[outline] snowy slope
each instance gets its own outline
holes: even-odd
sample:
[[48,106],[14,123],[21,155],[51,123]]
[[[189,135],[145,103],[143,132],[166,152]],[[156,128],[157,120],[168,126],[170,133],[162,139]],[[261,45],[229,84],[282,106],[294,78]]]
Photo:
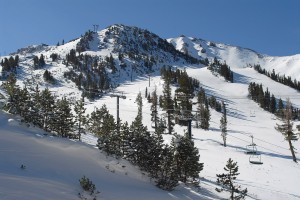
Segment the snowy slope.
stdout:
[[[8,118],[11,117],[1,111],[0,116],[1,121],[0,146],[0,195],[1,199],[11,200],[20,199],[28,200],[37,199],[79,199],[78,193],[83,193],[79,185],[79,179],[85,175],[92,180],[99,192],[96,199],[107,199],[111,200],[126,199],[130,200],[143,198],[145,199],[212,199],[205,196],[208,194],[200,194],[197,190],[189,188],[185,186],[179,186],[174,192],[166,192],[159,189],[153,185],[147,176],[143,174],[137,169],[124,160],[116,160],[100,153],[95,147],[87,145],[83,143],[52,137],[37,129],[32,128],[22,127],[16,119]],[[26,169],[19,168],[22,164],[26,166]],[[88,199],[92,199],[89,195],[85,194]]]
[[294,79],[300,80],[300,54],[291,56],[277,57],[270,56],[261,54],[254,51],[250,49],[229,45],[221,43],[217,43],[200,39],[184,36],[180,36],[182,37],[168,39],[169,42],[174,45],[177,50],[187,53],[194,57],[199,58],[205,58],[212,59],[215,57],[224,61],[232,68],[243,68],[249,65],[260,64],[262,68],[266,69],[267,71],[271,71],[274,69],[276,73],[283,75],[290,76]]
[[[226,193],[218,194],[215,190],[216,174],[223,173],[223,169],[229,157],[238,162],[240,174],[237,181],[249,191],[247,199],[300,199],[299,182],[300,166],[292,161],[288,145],[281,134],[274,129],[275,124],[280,122],[273,115],[265,111],[247,97],[248,93],[248,83],[253,82],[260,83],[277,97],[284,99],[289,97],[296,107],[300,107],[300,98],[299,92],[276,82],[250,68],[248,64],[259,64],[267,70],[272,70],[300,80],[300,56],[274,57],[260,54],[248,49],[191,38],[183,36],[167,40],[177,49],[194,57],[212,59],[216,57],[227,62],[234,73],[234,83],[227,83],[223,78],[214,76],[207,68],[200,65],[192,65],[184,64],[183,60],[176,61],[170,58],[164,58],[172,55],[160,50],[152,53],[164,61],[156,66],[151,74],[149,88],[148,75],[135,73],[132,83],[129,76],[125,71],[119,76],[111,76],[121,85],[112,92],[94,101],[86,102],[87,113],[91,113],[96,108],[106,104],[111,113],[116,117],[116,98],[110,97],[111,93],[121,93],[128,98],[120,100],[120,120],[131,122],[135,118],[137,111],[135,99],[139,91],[144,94],[146,87],[150,93],[157,87],[158,93],[162,94],[163,82],[159,75],[159,68],[166,63],[180,69],[185,69],[189,75],[199,80],[202,86],[209,95],[213,95],[226,102],[228,111],[228,146],[223,148],[219,127],[221,114],[213,111],[211,118],[209,131],[192,128],[193,138],[201,156],[200,161],[204,163],[204,170],[200,173],[201,179],[200,190],[181,185],[172,192],[167,192],[157,189],[150,180],[137,169],[124,161],[117,161],[102,154],[94,147],[96,139],[90,135],[86,135],[83,143],[45,136],[43,131],[18,125],[15,120],[7,120],[14,117],[0,113],[0,180],[6,180],[0,182],[0,196],[4,195],[6,199],[53,199],[53,193],[56,199],[76,199],[79,191],[78,179],[85,175],[92,179],[100,193],[98,199],[140,199],[141,195],[145,199],[219,199],[229,197]],[[19,85],[39,83],[42,88],[48,87],[58,96],[64,95],[73,100],[80,98],[81,92],[77,88],[74,83],[64,78],[62,74],[70,69],[63,64],[62,59],[70,50],[75,48],[80,38],[60,46],[39,47],[29,52],[19,53],[21,68],[18,68],[18,81]],[[95,39],[89,43],[89,48],[85,53],[90,55],[103,57],[112,54],[116,59],[117,53],[113,49],[124,51],[129,50],[116,41],[130,41],[135,37],[122,35],[106,35],[107,29],[95,33]],[[253,165],[249,163],[249,156],[245,154],[246,148],[251,142],[251,134],[262,156],[263,165]],[[32,70],[32,55],[45,54],[47,66],[43,69]],[[150,105],[145,98],[143,104],[143,122],[152,132],[150,117]],[[45,83],[41,77],[45,69],[51,71],[59,82],[53,86]],[[50,58],[51,53],[58,53],[63,57],[57,62],[52,62]],[[187,127],[177,125],[174,130],[181,135]],[[171,139],[171,135],[164,135],[167,144]],[[23,171],[19,168],[21,164],[25,164],[28,168]],[[133,64],[134,60],[126,59],[127,64]],[[129,29],[125,32],[133,33],[135,29]],[[141,53],[147,53],[143,48],[139,48]],[[300,146],[298,140],[294,147]],[[121,30],[129,28],[121,26]],[[116,170],[113,174],[110,169]]]

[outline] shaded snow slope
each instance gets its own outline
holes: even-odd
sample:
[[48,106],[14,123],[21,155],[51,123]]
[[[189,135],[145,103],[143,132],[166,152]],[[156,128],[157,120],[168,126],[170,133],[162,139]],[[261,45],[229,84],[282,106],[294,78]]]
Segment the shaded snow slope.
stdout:
[[[154,186],[147,176],[131,165],[126,161],[113,159],[102,154],[95,148],[80,142],[76,142],[64,139],[49,136],[39,129],[23,127],[18,123],[17,119],[9,119],[7,115],[1,112],[0,115],[1,126],[0,139],[0,193],[1,199],[11,200],[20,199],[28,200],[35,199],[78,199],[78,192],[82,193],[78,180],[85,175],[92,180],[100,194],[97,195],[97,199],[107,199],[111,200],[128,199],[128,200],[144,198],[143,199],[210,199],[205,193],[200,194],[197,190],[182,186],[179,186],[174,192],[168,192],[161,190]],[[26,166],[26,169],[19,168],[22,164]]]

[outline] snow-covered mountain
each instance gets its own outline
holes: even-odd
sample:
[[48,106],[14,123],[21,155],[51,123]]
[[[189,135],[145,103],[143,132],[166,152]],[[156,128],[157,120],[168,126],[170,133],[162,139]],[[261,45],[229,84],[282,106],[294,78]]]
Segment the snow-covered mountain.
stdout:
[[[251,66],[258,63],[264,69],[289,76],[300,81],[300,55],[281,57],[262,55],[249,49],[183,36],[166,40],[146,30],[122,25],[113,25],[99,32],[87,32],[81,37],[59,46],[35,45],[18,50],[13,56],[18,55],[20,60],[16,72],[18,85],[30,87],[38,84],[43,88],[47,87],[59,97],[64,96],[70,99],[79,99],[84,89],[84,84],[79,88],[78,83],[64,74],[72,72],[78,75],[82,72],[84,79],[91,75],[98,84],[102,78],[102,73],[108,77],[110,85],[103,93],[102,97],[86,102],[86,113],[91,113],[95,108],[106,104],[110,112],[115,115],[117,110],[116,99],[106,95],[114,92],[121,93],[128,98],[120,100],[120,120],[131,122],[136,117],[137,107],[135,100],[138,92],[152,92],[155,88],[161,96],[163,83],[159,71],[162,66],[170,66],[175,69],[185,69],[189,76],[199,80],[208,95],[213,95],[225,101],[228,111],[228,146],[223,148],[220,133],[220,123],[221,113],[212,110],[209,131],[192,127],[193,139],[200,152],[200,161],[204,163],[204,169],[201,173],[201,188],[197,189],[182,184],[172,192],[166,192],[158,189],[137,169],[125,161],[108,158],[95,149],[96,138],[88,134],[82,139],[87,145],[77,142],[53,138],[36,128],[28,128],[18,122],[15,116],[0,113],[0,180],[6,180],[0,183],[0,196],[7,200],[19,198],[28,199],[36,198],[53,199],[52,193],[56,194],[57,199],[76,199],[79,188],[78,179],[85,174],[94,181],[100,192],[99,199],[140,199],[142,195],[144,199],[220,199],[227,198],[229,194],[216,192],[216,174],[222,173],[228,157],[238,162],[240,174],[236,182],[249,189],[247,199],[300,199],[299,182],[300,166],[291,160],[289,147],[283,136],[274,129],[276,123],[281,123],[274,115],[264,110],[248,98],[248,86],[250,82],[260,83],[278,98],[285,99],[289,97],[294,106],[300,108],[300,96],[298,91],[274,81],[266,76],[255,71]],[[230,83],[210,72],[204,64],[203,59],[212,60],[216,57],[229,65],[234,74],[234,82]],[[252,135],[260,153],[263,165],[253,165],[249,163],[249,155],[245,154],[246,146],[250,144]],[[150,104],[144,97],[143,102],[143,122],[152,132]],[[76,49],[83,55],[78,66],[67,59],[72,49]],[[46,65],[39,68],[34,68],[34,55],[39,57],[42,53],[45,57]],[[49,70],[55,79],[55,83],[48,83],[43,78],[44,70]],[[174,130],[181,135],[188,127],[176,125]],[[165,143],[171,142],[171,135],[164,135]],[[22,171],[18,168],[22,164],[26,164],[27,169]],[[58,54],[58,60],[52,60],[51,54]],[[114,58],[114,68],[110,64],[110,57]],[[299,147],[299,140],[293,143]],[[172,86],[173,94],[176,86]],[[1,89],[0,93],[5,94]],[[300,122],[295,122],[295,126]]]
[[190,55],[196,58],[201,59],[207,58],[210,59],[216,58],[225,61],[232,68],[244,68],[250,65],[260,64],[262,67],[268,71],[272,71],[274,69],[276,73],[283,75],[290,76],[294,79],[300,80],[300,54],[295,55],[291,56],[278,57],[263,55],[253,50],[236,46],[199,39],[191,37],[181,36],[180,37],[168,39],[169,42],[174,45],[176,49],[182,52]]

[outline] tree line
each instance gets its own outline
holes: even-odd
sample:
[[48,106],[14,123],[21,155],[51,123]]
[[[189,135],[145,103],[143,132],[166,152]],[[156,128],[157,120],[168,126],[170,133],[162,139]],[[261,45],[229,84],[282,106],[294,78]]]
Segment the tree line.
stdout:
[[12,72],[16,73],[16,68],[19,64],[19,57],[17,54],[15,57],[11,56],[8,58],[4,57],[6,58],[2,59],[0,64],[2,67],[2,77],[7,77],[5,76],[9,73],[7,72]]
[[[280,76],[278,72],[277,74],[273,68],[272,72],[268,71],[264,69],[258,64],[256,65],[253,66],[253,67],[256,71],[269,77],[273,80],[282,84],[286,85],[299,91],[300,91],[300,81],[295,80],[297,79],[292,80],[291,76],[286,76],[288,77],[284,76],[286,75]],[[252,67],[251,64],[250,66]]]
[[[268,87],[265,92],[262,85],[263,84],[258,84],[254,82],[251,82],[248,87],[249,97],[260,105],[261,108],[272,113],[281,118],[283,118],[284,114],[283,112],[285,108],[285,106],[282,99],[280,98],[277,100],[274,95],[269,92]],[[292,117],[295,121],[295,119],[300,119],[299,116],[300,116],[300,112],[298,108],[293,108],[292,106]]]
[[220,62],[215,56],[214,61],[209,64],[208,68],[211,72],[216,73],[224,77],[226,81],[233,82],[233,73],[230,68],[226,63],[225,61],[224,63]]
[[[51,92],[48,88],[41,91],[38,85],[34,88],[26,88],[28,87],[21,88],[16,84],[16,80],[15,75],[11,73],[6,82],[2,86],[8,94],[9,98],[7,103],[4,108],[6,110],[10,113],[19,115],[23,118],[22,121],[26,123],[30,123],[45,130],[45,131],[54,133],[62,137],[76,138],[80,139],[80,134],[81,129],[80,124],[82,124],[84,119],[82,115],[79,117],[80,114],[84,109],[82,100],[76,102],[75,107],[75,116],[73,115],[70,101],[63,97],[61,99],[57,99]],[[77,130],[79,134],[73,134]]]

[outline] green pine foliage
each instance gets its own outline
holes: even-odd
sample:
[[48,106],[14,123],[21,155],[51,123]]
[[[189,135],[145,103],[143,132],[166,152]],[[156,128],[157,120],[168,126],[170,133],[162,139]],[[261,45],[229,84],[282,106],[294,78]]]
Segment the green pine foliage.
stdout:
[[[282,99],[276,100],[275,96],[269,92],[268,87],[264,92],[262,84],[258,84],[254,82],[251,82],[248,87],[249,96],[251,99],[259,104],[261,108],[274,114],[280,118],[284,118],[284,111],[285,107],[283,102]],[[296,108],[292,108],[292,119],[299,119],[299,116],[300,110]]]
[[292,80],[292,78],[290,76],[286,77],[285,75],[281,76],[278,73],[277,74],[273,68],[272,72],[266,70],[261,68],[262,67],[258,64],[256,65],[250,66],[254,68],[256,71],[269,77],[273,80],[282,84],[286,85],[299,91],[300,91],[300,81],[295,80],[297,79]]
[[45,71],[43,75],[43,79],[47,82],[52,84],[56,81],[55,80],[50,71],[46,70]]
[[51,119],[55,119],[54,111],[55,109],[55,99],[48,88],[47,88],[41,92],[40,101],[42,102],[43,106],[41,106],[40,110],[42,122],[42,126],[45,131],[51,131],[51,123],[53,120]]
[[135,102],[137,103],[138,107],[138,112],[135,120],[139,122],[137,123],[142,123],[143,116],[142,113],[143,113],[142,111],[143,105],[143,101],[142,97],[141,92],[139,92],[136,98]]
[[200,156],[198,150],[194,145],[194,143],[187,135],[183,136],[175,135],[171,142],[171,146],[174,152],[174,161],[176,165],[176,169],[177,175],[179,180],[185,183],[190,182],[197,182],[195,181],[199,178],[199,174],[203,169],[203,163],[199,163],[199,158]]
[[157,90],[155,86],[155,90],[152,93],[150,100],[151,104],[151,121],[153,122],[155,130],[157,130],[159,122],[158,111],[158,101]]
[[233,73],[230,69],[230,67],[225,63],[227,62],[222,63],[218,60],[215,57],[213,62],[209,64],[208,69],[213,72],[211,73],[218,74],[224,77],[226,81],[233,82]]
[[19,56],[17,55],[14,57],[10,56],[9,58],[5,58],[1,60],[0,64],[2,67],[2,77],[6,77],[7,74],[9,74],[9,72],[13,72],[16,73],[16,69],[19,64]]
[[88,178],[84,176],[79,180],[80,185],[84,191],[87,191],[91,193],[89,194],[93,194],[95,192],[96,188],[95,184]]
[[172,94],[171,85],[170,79],[166,78],[165,81],[163,88],[163,95],[161,99],[161,102],[163,110],[165,110],[167,114],[167,125],[168,133],[171,134],[172,134],[173,130],[174,122],[173,123],[174,117],[174,102],[172,98]]
[[44,57],[43,53],[42,55],[41,53],[40,57],[36,56],[33,57],[33,65],[34,69],[38,69],[44,67],[46,64]]
[[56,109],[52,116],[51,121],[51,126],[54,131],[56,131],[59,136],[64,137],[72,137],[71,134],[73,134],[73,130],[74,126],[73,116],[70,103],[65,97],[61,98],[63,99],[57,100],[55,108]]
[[234,162],[230,157],[225,167],[224,166],[224,170],[227,172],[222,174],[217,174],[217,184],[218,184],[222,187],[220,188],[216,188],[216,191],[220,192],[225,191],[231,192],[230,193],[230,200],[237,200],[244,199],[247,194],[247,187],[246,189],[242,189],[240,185],[236,185],[235,182],[236,179],[239,174],[238,171],[238,167],[237,162]]
[[86,118],[84,114],[85,114],[86,108],[84,106],[84,98],[83,96],[80,100],[76,101],[74,106],[75,118],[75,124],[77,128],[78,132],[79,139],[81,138],[81,134],[84,133],[84,129],[83,127],[86,122]]
[[162,150],[160,165],[159,163],[159,168],[160,170],[158,172],[156,182],[157,187],[158,187],[164,190],[171,191],[178,185],[179,178],[177,174],[177,169],[176,165],[174,161],[174,155],[171,148],[167,145]]
[[10,113],[17,114],[18,95],[20,89],[18,85],[16,85],[16,78],[14,73],[11,73],[8,78],[7,81],[4,82],[3,85],[4,90],[6,91],[9,97],[8,101],[4,108],[6,110]]

